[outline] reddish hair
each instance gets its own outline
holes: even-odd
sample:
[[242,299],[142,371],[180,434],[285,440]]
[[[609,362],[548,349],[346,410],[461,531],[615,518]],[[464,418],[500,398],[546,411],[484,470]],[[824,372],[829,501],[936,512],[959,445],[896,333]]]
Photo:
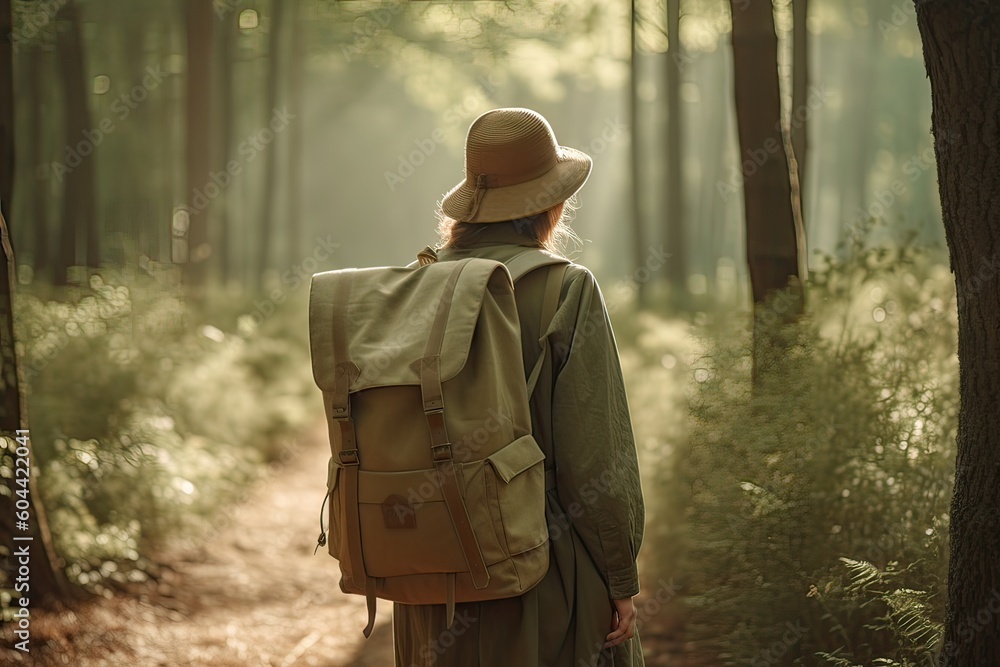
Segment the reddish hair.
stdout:
[[476,241],[484,229],[498,225],[508,225],[528,240],[534,241],[537,246],[556,253],[560,253],[566,240],[576,238],[574,232],[570,229],[565,220],[570,207],[563,202],[547,210],[524,218],[502,222],[490,223],[474,223],[457,221],[441,214],[438,230],[442,242],[441,247],[464,249]]

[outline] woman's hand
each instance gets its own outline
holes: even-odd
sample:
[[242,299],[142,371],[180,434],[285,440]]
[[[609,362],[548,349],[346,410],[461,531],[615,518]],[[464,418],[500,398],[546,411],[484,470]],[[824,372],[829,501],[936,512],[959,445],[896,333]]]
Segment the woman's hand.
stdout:
[[616,646],[632,638],[635,634],[637,615],[636,609],[632,597],[613,601],[612,632],[607,635],[604,648]]

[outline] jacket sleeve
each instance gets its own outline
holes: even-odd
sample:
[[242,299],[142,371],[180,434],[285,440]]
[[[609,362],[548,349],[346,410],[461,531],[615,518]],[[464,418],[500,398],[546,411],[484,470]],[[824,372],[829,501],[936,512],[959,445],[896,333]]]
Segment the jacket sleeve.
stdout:
[[568,289],[553,323],[560,335],[553,334],[555,373],[552,404],[552,429],[558,493],[561,506],[605,579],[612,599],[628,598],[639,592],[636,558],[643,536],[644,512],[635,445],[619,357],[608,313],[599,288],[592,274],[583,267],[574,267],[572,274],[567,275]]

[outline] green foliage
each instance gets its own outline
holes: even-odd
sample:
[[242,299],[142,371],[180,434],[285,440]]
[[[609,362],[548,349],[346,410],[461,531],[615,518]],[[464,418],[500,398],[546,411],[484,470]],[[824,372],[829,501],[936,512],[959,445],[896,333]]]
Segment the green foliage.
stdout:
[[289,331],[307,328],[302,303],[288,304],[281,313],[287,322],[281,326],[238,314],[242,302],[226,297],[229,313],[221,317],[211,298],[203,312],[185,306],[181,299],[153,285],[93,276],[90,286],[68,302],[45,297],[40,288],[18,297],[16,320],[29,393],[29,422],[36,461],[39,492],[47,513],[55,545],[71,581],[101,594],[114,585],[144,579],[152,566],[150,556],[171,539],[203,527],[222,504],[236,500],[241,490],[260,473],[266,463],[281,458],[288,443],[311,416],[307,408],[312,389],[306,345]]
[[[689,613],[687,634],[715,665],[816,665],[818,660],[837,665],[926,665],[940,639],[943,615],[949,503],[951,495],[958,402],[954,287],[949,271],[909,244],[896,248],[865,248],[857,240],[849,259],[826,258],[809,285],[806,317],[779,329],[770,323],[782,309],[781,296],[756,312],[758,384],[751,386],[753,332],[724,315],[697,327],[689,391],[690,421],[688,437],[665,463],[672,485],[683,485],[685,518],[679,569]],[[659,352],[646,337],[646,355]],[[676,498],[676,489],[657,492]]]

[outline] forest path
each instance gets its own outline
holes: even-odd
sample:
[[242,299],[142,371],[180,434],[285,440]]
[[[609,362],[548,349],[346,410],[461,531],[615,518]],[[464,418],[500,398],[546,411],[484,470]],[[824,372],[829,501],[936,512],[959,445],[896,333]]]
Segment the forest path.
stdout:
[[[215,523],[221,530],[192,536],[188,544],[160,553],[159,561],[166,564],[157,583],[145,585],[135,594],[122,594],[108,599],[96,598],[64,612],[33,613],[30,656],[10,649],[7,641],[0,649],[0,664],[95,667],[393,667],[391,603],[380,601],[377,622],[370,640],[361,635],[367,616],[364,598],[339,592],[339,565],[322,550],[313,556],[329,455],[327,428],[324,420],[300,436],[292,448],[296,454],[286,463],[274,463],[270,472],[245,490],[243,502],[221,509]],[[682,633],[678,610],[650,601],[660,590],[650,583],[637,600],[648,667],[694,667],[681,640]]]
[[1,656],[23,664],[51,665],[164,667],[191,666],[247,667],[251,666],[392,667],[391,604],[381,600],[374,635],[366,641],[361,633],[367,618],[364,599],[339,592],[339,565],[322,550],[313,556],[329,455],[325,421],[304,433],[295,443],[296,455],[285,464],[276,463],[269,474],[248,489],[244,503],[222,510],[218,534],[193,539],[196,545],[166,553],[160,558],[170,565],[155,589],[144,595],[98,599],[67,612],[36,616],[32,625],[31,657],[11,651]]

